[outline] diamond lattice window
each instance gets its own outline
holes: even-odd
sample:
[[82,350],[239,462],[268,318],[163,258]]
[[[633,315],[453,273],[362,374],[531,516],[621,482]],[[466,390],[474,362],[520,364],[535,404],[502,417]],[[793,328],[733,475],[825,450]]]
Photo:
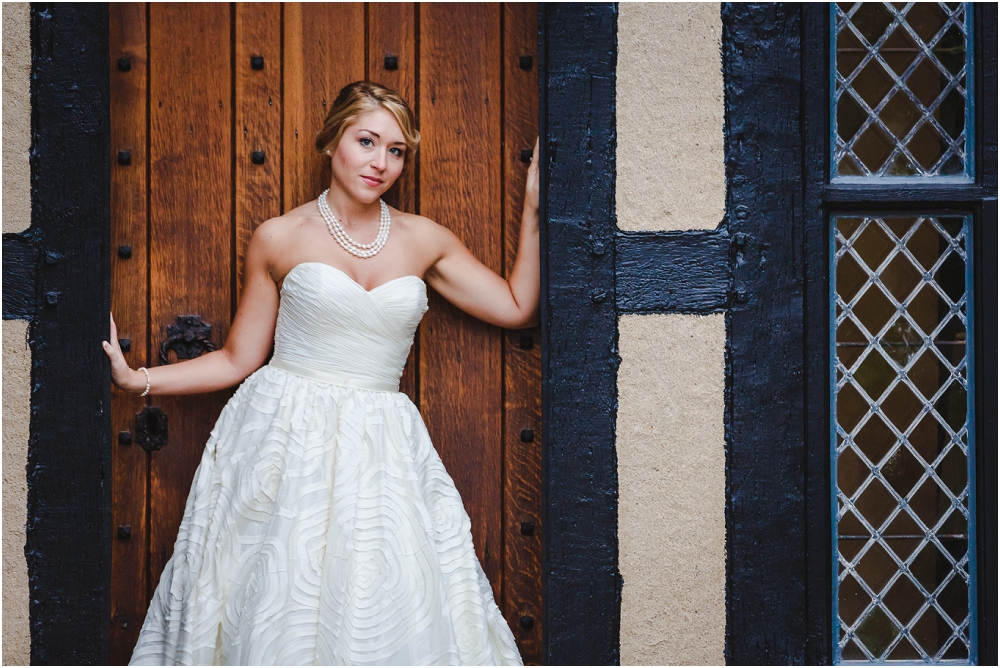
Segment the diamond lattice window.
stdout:
[[968,181],[972,176],[970,20],[968,3],[865,3],[837,3],[833,5],[834,54],[832,115],[834,152],[831,172],[835,180],[880,177],[950,177]]
[[971,346],[970,220],[963,216],[834,217],[835,375],[833,421],[836,431],[835,473],[836,487],[835,548],[838,564],[834,599],[838,662],[973,662],[975,573],[970,564],[974,517],[972,481],[973,441],[970,418]]

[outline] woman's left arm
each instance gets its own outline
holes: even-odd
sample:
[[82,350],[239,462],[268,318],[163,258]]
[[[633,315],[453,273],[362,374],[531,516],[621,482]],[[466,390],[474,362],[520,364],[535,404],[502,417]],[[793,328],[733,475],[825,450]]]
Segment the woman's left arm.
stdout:
[[532,160],[527,173],[523,211],[516,259],[508,279],[503,278],[481,263],[453,233],[441,228],[441,248],[439,258],[426,274],[426,281],[447,300],[465,312],[488,323],[509,329],[522,329],[536,325],[539,319],[540,277],[538,142],[536,139]]

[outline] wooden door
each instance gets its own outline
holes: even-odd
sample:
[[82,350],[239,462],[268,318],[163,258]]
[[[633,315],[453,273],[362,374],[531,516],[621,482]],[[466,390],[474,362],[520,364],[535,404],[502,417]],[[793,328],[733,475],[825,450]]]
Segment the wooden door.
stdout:
[[[423,139],[417,160],[385,197],[394,207],[423,214],[455,231],[484,264],[503,274],[511,269],[516,251],[526,166],[521,157],[537,135],[537,10],[534,4],[291,3],[125,4],[110,6],[112,201],[112,306],[128,361],[133,367],[171,362],[223,344],[240,294],[243,256],[256,225],[316,197],[329,182],[329,169],[312,148],[315,135],[342,85],[369,78],[398,90],[415,110]],[[540,337],[537,330],[503,331],[460,312],[431,291],[430,308],[420,328],[400,386],[419,407],[435,445],[458,488],[470,516],[476,550],[527,664],[541,659]],[[127,663],[163,566],[170,557],[193,476],[213,425],[232,390],[206,395],[144,398],[113,391],[113,458],[112,663]]]

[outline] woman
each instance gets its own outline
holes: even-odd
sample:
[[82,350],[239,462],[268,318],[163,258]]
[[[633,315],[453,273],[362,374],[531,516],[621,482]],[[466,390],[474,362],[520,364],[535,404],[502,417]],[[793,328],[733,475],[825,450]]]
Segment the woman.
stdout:
[[[317,199],[260,225],[250,240],[246,254],[244,291],[224,348],[195,359],[152,369],[130,369],[122,356],[113,319],[110,342],[103,342],[117,387],[143,394],[188,394],[214,391],[241,383],[213,429],[193,481],[172,556],[164,567],[130,664],[522,664],[521,658],[473,548],[470,522],[458,492],[431,443],[417,409],[397,387],[418,324],[427,308],[426,283],[466,313],[503,328],[525,328],[538,321],[539,267],[537,142],[528,175],[517,259],[507,281],[480,263],[453,233],[425,218],[387,207],[380,199],[411,160],[419,142],[412,112],[398,94],[371,82],[357,82],[342,89],[316,139],[317,150],[331,157],[331,187]],[[273,342],[273,358],[263,365]]]

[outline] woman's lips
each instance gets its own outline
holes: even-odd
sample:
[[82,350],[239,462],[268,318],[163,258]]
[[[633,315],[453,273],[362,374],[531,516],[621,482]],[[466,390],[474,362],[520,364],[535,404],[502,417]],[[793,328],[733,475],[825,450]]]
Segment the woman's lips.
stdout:
[[371,187],[378,187],[382,182],[381,180],[365,176],[360,177]]

